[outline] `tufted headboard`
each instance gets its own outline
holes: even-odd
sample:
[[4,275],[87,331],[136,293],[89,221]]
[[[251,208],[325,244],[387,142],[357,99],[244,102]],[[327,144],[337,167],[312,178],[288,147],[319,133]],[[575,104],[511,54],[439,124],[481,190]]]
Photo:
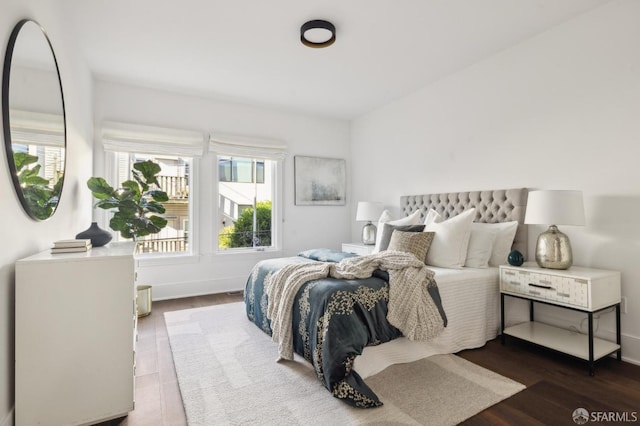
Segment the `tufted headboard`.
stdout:
[[406,216],[418,210],[422,211],[420,216],[425,217],[429,209],[434,209],[445,219],[452,217],[469,208],[476,208],[476,214],[475,221],[483,223],[493,223],[513,221],[518,221],[519,223],[514,241],[513,248],[521,252],[527,259],[528,243],[528,233],[524,221],[528,192],[527,188],[511,189],[463,192],[402,196],[400,201],[402,211]]

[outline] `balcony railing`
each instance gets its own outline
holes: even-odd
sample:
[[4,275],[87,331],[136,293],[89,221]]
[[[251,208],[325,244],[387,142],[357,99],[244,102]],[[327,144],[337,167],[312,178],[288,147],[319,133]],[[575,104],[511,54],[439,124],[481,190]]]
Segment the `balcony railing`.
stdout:
[[177,238],[150,239],[138,241],[137,248],[137,253],[167,253],[184,252],[188,251],[188,242],[187,237],[181,237]]
[[156,178],[158,178],[159,185],[162,190],[165,191],[170,199],[188,199],[189,191],[188,178],[184,177],[160,175]]

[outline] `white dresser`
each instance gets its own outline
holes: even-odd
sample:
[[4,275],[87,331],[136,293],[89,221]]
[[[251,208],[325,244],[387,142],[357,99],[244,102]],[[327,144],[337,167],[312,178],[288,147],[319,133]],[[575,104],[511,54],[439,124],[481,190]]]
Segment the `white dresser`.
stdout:
[[107,246],[94,248],[85,253],[51,254],[48,250],[16,262],[15,351],[15,425],[67,425],[90,424],[125,415],[134,408],[134,381],[136,325],[134,243],[112,243]]

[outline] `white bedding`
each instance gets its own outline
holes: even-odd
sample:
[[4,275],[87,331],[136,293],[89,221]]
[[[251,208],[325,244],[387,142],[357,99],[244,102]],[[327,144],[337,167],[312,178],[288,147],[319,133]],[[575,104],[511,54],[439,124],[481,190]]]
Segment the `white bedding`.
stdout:
[[482,269],[469,268],[453,269],[430,267],[434,271],[442,301],[448,321],[448,325],[440,336],[429,342],[413,342],[403,337],[384,344],[365,348],[362,355],[356,358],[353,369],[363,378],[373,375],[394,364],[410,362],[437,354],[455,353],[461,350],[480,347],[499,334],[499,272],[497,267]]

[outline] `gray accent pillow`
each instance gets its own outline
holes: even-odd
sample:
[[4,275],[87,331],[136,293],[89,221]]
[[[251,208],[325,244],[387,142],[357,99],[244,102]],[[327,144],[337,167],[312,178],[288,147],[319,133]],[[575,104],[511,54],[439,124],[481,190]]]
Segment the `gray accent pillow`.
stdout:
[[412,225],[392,225],[384,222],[381,233],[382,231],[380,242],[379,251],[387,250],[394,230],[397,230],[407,232],[422,232],[425,226],[424,224]]
[[435,233],[433,232],[405,232],[397,230],[394,230],[387,250],[392,251],[397,251],[411,253],[420,261],[425,262],[427,253],[433,240]]

